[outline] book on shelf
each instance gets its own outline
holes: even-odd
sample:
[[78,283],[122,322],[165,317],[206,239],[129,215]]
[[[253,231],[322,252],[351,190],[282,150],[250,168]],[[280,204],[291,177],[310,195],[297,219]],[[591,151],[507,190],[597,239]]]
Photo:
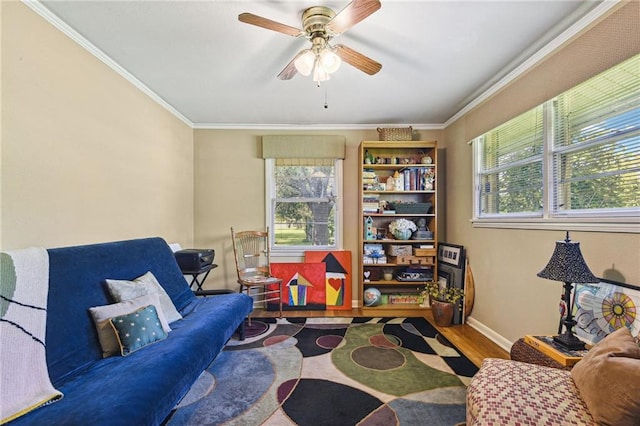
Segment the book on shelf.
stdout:
[[553,359],[564,366],[574,366],[587,352],[587,350],[570,350],[560,345],[553,340],[553,336],[543,336],[525,335],[524,338],[525,342],[537,350]]
[[402,169],[400,176],[402,183],[396,183],[396,190],[415,191],[433,190],[433,182],[435,178],[434,168],[425,167],[409,167]]
[[368,194],[363,197],[363,204],[362,206],[363,212],[370,213],[377,213],[380,207],[379,204],[379,194]]

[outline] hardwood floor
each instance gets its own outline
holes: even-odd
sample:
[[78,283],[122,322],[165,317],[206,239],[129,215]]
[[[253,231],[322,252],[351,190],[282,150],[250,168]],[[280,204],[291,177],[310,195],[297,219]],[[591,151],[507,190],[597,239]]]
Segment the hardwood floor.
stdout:
[[[448,327],[442,327],[436,326],[430,309],[425,309],[423,314],[426,319],[447,339],[452,343],[473,362],[476,366],[480,366],[484,358],[498,358],[509,359],[509,354],[483,335],[468,325],[459,325]],[[371,316],[369,315],[363,315],[360,309],[352,309],[351,311],[343,310],[311,311],[287,311],[282,314],[286,317],[354,317]],[[384,316],[405,317],[409,317],[416,316],[416,310],[384,310]],[[260,318],[277,317],[279,312],[268,311],[257,309],[252,313],[252,318]]]

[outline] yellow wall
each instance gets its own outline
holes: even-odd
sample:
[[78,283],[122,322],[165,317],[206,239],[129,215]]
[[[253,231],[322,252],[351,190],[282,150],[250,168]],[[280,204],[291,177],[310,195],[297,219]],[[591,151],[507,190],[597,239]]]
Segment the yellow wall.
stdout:
[[193,130],[20,2],[2,1],[2,47],[1,220],[0,248],[17,248],[35,245],[51,247],[158,235],[186,246],[193,244]]
[[[474,228],[470,222],[472,215],[472,147],[466,143],[474,137],[625,59],[640,51],[640,2],[633,2],[614,13],[487,101],[445,129],[448,164],[447,174],[447,240],[466,246],[476,285],[476,297],[470,323],[490,333],[500,342],[512,342],[524,334],[553,334],[557,332],[559,317],[558,306],[563,284],[539,278],[535,275],[547,264],[557,240],[564,239],[564,232],[557,231]],[[580,243],[584,258],[596,276],[640,284],[640,234],[589,232],[571,232],[571,239]]]
[[[358,174],[358,151],[360,142],[364,140],[378,140],[378,133],[374,130],[296,131],[196,130],[194,138],[195,176],[195,244],[199,247],[210,247],[216,250],[216,263],[220,266],[208,278],[205,288],[227,288],[236,289],[236,276],[230,234],[231,225],[237,230],[265,229],[265,182],[264,161],[261,157],[261,136],[269,134],[289,135],[318,134],[341,135],[346,137],[346,157],[344,161],[344,249],[352,251],[353,258],[352,267],[355,274],[357,270],[356,254],[359,253],[357,232],[360,215],[357,210],[359,189]],[[443,130],[421,130],[414,137],[423,140],[442,140]],[[358,299],[357,284],[354,279],[354,298]]]

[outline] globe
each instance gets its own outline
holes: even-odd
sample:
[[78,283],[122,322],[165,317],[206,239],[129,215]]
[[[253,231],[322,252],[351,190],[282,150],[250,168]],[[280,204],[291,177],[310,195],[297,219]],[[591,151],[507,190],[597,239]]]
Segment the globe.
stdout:
[[381,292],[377,288],[373,287],[368,287],[364,292],[364,305],[368,307],[373,306],[379,305],[381,302]]

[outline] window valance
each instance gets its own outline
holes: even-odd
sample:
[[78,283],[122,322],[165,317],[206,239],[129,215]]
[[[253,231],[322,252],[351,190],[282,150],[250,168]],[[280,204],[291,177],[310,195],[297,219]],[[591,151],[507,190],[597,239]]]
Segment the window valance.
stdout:
[[330,135],[267,135],[262,137],[262,158],[273,158],[277,159],[290,158],[315,158],[338,159],[344,159],[346,142],[344,136]]

